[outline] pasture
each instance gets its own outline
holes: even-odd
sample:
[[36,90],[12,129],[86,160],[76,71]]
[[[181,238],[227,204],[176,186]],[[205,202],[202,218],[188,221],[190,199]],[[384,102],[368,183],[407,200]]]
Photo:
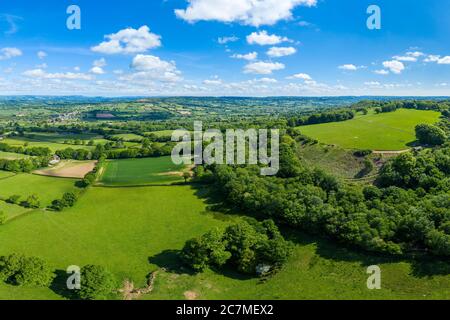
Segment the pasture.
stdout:
[[1,141],[12,146],[33,147],[47,147],[53,152],[64,149],[68,148],[81,149],[91,150],[96,147],[84,145],[75,145],[45,141],[41,141],[22,137],[9,137]]
[[41,202],[41,207],[50,205],[53,200],[61,198],[64,193],[75,190],[75,179],[68,179],[42,176],[22,173],[5,178],[0,180],[0,198],[5,199],[13,195],[21,195],[21,200],[25,200],[30,195],[35,194],[38,196]]
[[21,159],[29,158],[29,156],[27,155],[15,153],[7,152],[0,151],[0,159],[14,160]]
[[394,112],[378,114],[358,115],[353,119],[346,121],[304,126],[297,127],[302,134],[318,140],[323,143],[339,146],[346,149],[362,149],[381,150],[386,151],[407,149],[412,143],[416,141],[415,132],[415,126],[420,123],[435,124],[439,119],[440,113],[433,111],[427,111],[404,109],[400,109]]
[[[66,293],[57,288],[65,283],[65,269],[70,265],[100,264],[111,270],[119,281],[130,279],[137,287],[145,285],[147,274],[164,267],[167,271],[159,271],[153,292],[141,298],[148,299],[183,299],[194,296],[200,299],[408,299],[449,299],[450,276],[444,275],[449,265],[437,261],[413,262],[382,258],[354,252],[327,241],[285,230],[285,235],[295,243],[294,253],[285,266],[273,277],[264,282],[231,271],[217,272],[211,270],[198,274],[193,274],[183,266],[177,255],[187,239],[198,236],[215,227],[223,228],[228,224],[239,220],[238,216],[228,216],[208,211],[205,201],[198,197],[200,190],[195,190],[188,186],[159,186],[136,188],[92,188],[80,198],[75,207],[61,213],[41,212],[31,213],[0,227],[0,255],[15,252],[38,256],[44,259],[62,275],[53,289],[18,287],[0,284],[0,299],[63,299]],[[382,270],[382,290],[368,290],[366,286],[368,265],[378,264]]]
[[20,216],[25,213],[30,212],[30,209],[24,208],[20,206],[12,204],[10,204],[0,200],[0,212],[4,212],[7,216],[8,221],[19,216]]
[[172,163],[171,157],[161,157],[159,158],[127,159],[107,161],[104,171],[100,178],[100,184],[110,186],[144,185],[151,184],[170,184],[170,183],[183,181],[182,172],[184,166],[176,165]]
[[113,137],[123,139],[125,141],[135,140],[138,141],[142,140],[143,138],[142,136],[135,134],[130,133],[126,134],[119,134],[113,135]]

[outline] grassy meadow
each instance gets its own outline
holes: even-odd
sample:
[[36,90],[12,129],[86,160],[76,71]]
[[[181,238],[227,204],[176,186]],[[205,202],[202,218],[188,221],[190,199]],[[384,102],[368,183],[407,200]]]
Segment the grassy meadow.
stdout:
[[175,182],[183,181],[183,179],[179,173],[183,168],[183,166],[173,164],[171,157],[167,156],[168,157],[136,159],[112,160],[107,162],[105,169],[100,179],[100,184],[105,185],[117,186],[118,185],[135,185],[158,184],[167,184]]
[[[59,289],[66,279],[64,271],[68,265],[102,264],[113,272],[118,280],[130,279],[138,286],[144,286],[148,273],[163,268],[157,275],[154,291],[142,299],[185,299],[188,293],[200,299],[383,299],[419,299],[450,298],[448,263],[397,261],[358,253],[338,246],[328,241],[306,236],[296,232],[285,231],[286,236],[295,243],[294,253],[282,270],[273,277],[264,282],[258,279],[245,277],[232,271],[217,272],[210,270],[196,275],[183,267],[176,255],[187,239],[198,236],[215,227],[223,228],[230,223],[239,221],[239,217],[209,212],[201,191],[188,186],[159,186],[135,188],[108,188],[94,187],[84,194],[75,207],[61,213],[38,211],[13,220],[0,227],[0,255],[16,252],[42,257],[57,269],[60,276],[51,289],[11,286],[0,283],[0,299],[64,299],[68,293]],[[366,286],[368,265],[378,264],[382,270],[382,290],[368,290]]]
[[301,133],[305,135],[318,140],[323,143],[337,145],[346,149],[366,149],[387,151],[407,149],[411,143],[415,142],[415,125],[422,123],[433,124],[439,121],[440,112],[404,109],[400,109],[394,112],[378,114],[358,115],[354,119],[342,122],[337,122],[303,126],[298,127]]
[[23,173],[21,174],[13,175],[0,180],[0,198],[5,199],[13,195],[21,195],[21,200],[25,200],[30,195],[35,194],[38,196],[41,202],[41,208],[50,205],[53,200],[61,198],[64,193],[72,191],[75,189],[75,179],[66,179],[28,174]]

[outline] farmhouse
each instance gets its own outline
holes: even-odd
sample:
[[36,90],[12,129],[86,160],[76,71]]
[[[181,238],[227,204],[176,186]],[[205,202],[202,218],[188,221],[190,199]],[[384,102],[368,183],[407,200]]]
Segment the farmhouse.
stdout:
[[52,158],[49,162],[49,165],[53,165],[52,166],[57,164],[60,163],[61,160],[59,156],[55,155],[54,154]]

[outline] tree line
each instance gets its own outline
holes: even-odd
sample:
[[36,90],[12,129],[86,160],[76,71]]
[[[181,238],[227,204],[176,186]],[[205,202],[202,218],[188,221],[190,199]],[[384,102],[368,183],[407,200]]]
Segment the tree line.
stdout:
[[450,147],[433,150],[426,150],[416,155],[410,154],[403,154],[387,163],[381,173],[378,186],[372,185],[363,187],[344,183],[320,170],[307,168],[301,165],[293,150],[293,146],[284,142],[280,148],[281,163],[278,177],[261,177],[257,166],[239,167],[214,165],[196,167],[195,172],[195,180],[209,182],[218,193],[224,196],[225,204],[239,211],[261,219],[273,219],[276,223],[336,239],[340,242],[374,252],[396,255],[400,255],[419,250],[437,256],[450,256],[450,199],[448,195],[450,188]]

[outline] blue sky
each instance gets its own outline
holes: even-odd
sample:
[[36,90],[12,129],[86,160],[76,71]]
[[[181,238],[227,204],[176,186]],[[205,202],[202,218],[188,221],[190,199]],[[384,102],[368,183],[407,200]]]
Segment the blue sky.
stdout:
[[[73,94],[114,96],[129,95],[226,95],[253,96],[293,95],[303,96],[350,95],[450,95],[450,2],[446,0],[259,0],[141,0],[113,1],[100,0],[44,1],[15,0],[0,2],[0,94]],[[368,5],[378,5],[381,10],[381,30],[369,30],[366,25]],[[77,5],[81,11],[81,30],[69,30],[66,25],[67,9],[71,5]]]

